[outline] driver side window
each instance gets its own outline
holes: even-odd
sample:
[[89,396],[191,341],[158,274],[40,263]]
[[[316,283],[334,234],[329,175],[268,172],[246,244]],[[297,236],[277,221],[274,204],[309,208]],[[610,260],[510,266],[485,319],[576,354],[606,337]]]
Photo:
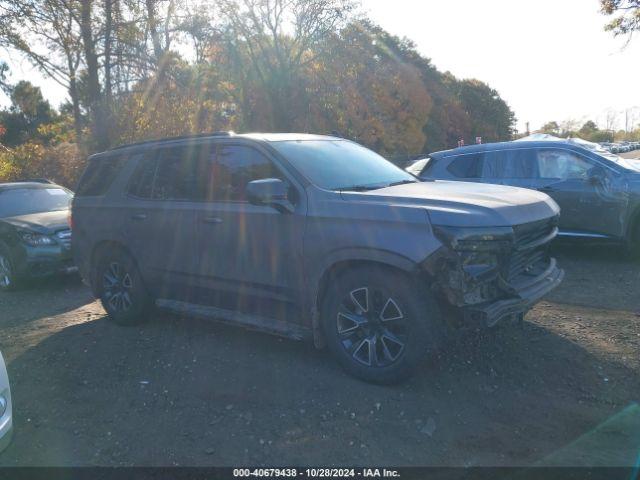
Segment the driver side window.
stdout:
[[540,178],[565,180],[574,179],[587,179],[587,173],[593,166],[588,160],[570,151],[565,150],[545,149],[537,151],[537,159]]

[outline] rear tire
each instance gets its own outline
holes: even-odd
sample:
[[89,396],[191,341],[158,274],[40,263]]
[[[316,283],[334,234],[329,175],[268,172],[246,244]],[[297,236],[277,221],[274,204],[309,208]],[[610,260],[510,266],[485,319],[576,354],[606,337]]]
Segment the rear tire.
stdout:
[[147,291],[141,275],[134,259],[126,251],[119,249],[105,251],[99,258],[93,277],[100,300],[110,319],[116,324],[124,326],[136,325],[145,322],[152,310],[152,300]]
[[443,343],[444,335],[440,312],[436,302],[426,286],[422,288],[401,272],[374,266],[354,268],[334,279],[327,291],[321,307],[321,321],[328,347],[343,369],[352,375],[367,382],[382,384],[392,384],[406,379],[428,354],[436,353]]

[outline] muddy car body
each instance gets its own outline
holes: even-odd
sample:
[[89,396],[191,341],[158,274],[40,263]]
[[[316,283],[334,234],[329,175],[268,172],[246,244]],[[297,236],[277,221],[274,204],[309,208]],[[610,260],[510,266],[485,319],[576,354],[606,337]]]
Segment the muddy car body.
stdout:
[[[485,327],[505,318],[524,314],[539,298],[560,283],[563,273],[547,253],[547,245],[557,232],[558,207],[547,195],[523,189],[455,182],[420,182],[371,151],[340,138],[295,134],[221,134],[142,143],[92,156],[73,202],[74,250],[81,272],[114,321],[125,324],[139,322],[153,305],[182,313],[216,318],[292,337],[313,339],[318,346],[327,345],[350,373],[373,382],[392,382],[404,377],[425,354],[435,350],[451,327],[466,324]],[[82,186],[93,178],[103,179],[100,188],[88,189]]]

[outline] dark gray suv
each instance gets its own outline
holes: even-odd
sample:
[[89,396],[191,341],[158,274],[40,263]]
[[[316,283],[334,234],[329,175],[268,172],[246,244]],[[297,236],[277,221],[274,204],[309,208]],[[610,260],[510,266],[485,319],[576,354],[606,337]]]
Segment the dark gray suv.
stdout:
[[562,280],[563,273],[547,254],[547,246],[557,233],[558,207],[547,195],[524,189],[456,182],[421,182],[373,152],[353,142],[339,138],[298,134],[214,134],[129,145],[92,156],[73,199],[73,246],[79,269],[114,322],[127,325],[142,321],[155,306],[183,314],[215,318],[298,339],[311,338],[318,347],[327,345],[346,370],[365,380],[387,384],[405,377],[427,353],[434,353],[454,328],[490,326],[504,318],[518,318]]

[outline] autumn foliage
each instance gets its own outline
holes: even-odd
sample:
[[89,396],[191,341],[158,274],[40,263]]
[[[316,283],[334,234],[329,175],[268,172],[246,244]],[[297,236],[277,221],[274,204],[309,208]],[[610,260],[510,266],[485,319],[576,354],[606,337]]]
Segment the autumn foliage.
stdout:
[[[482,135],[484,141],[509,140],[513,132],[514,114],[494,89],[477,80],[458,80],[452,74],[439,72],[428,59],[419,54],[412,42],[392,35],[353,12],[353,4],[344,0],[296,0],[285,3],[248,0],[239,4],[231,0],[221,1],[215,22],[207,11],[177,22],[168,10],[160,23],[162,1],[144,3],[146,15],[137,23],[116,23],[128,13],[118,0],[107,0],[109,9],[85,13],[84,24],[78,26],[78,58],[109,58],[98,65],[80,61],[73,73],[69,103],[38,123],[30,120],[37,127],[1,134],[0,141],[8,149],[0,150],[0,181],[17,178],[44,176],[73,187],[87,154],[101,148],[147,139],[224,130],[240,132],[263,131],[286,131],[336,133],[359,142],[395,160],[454,146],[460,138],[469,142]],[[27,119],[17,104],[0,114],[0,124]],[[147,29],[168,26],[164,36],[146,38],[132,26],[147,22]],[[195,49],[195,59],[184,54],[186,44]],[[94,27],[101,35],[92,37],[85,34]],[[91,89],[87,78],[97,68]],[[171,49],[181,38],[184,42],[181,49]],[[108,45],[102,32],[111,31]],[[88,41],[93,42],[90,49],[80,48]],[[101,19],[104,14],[113,16],[111,21]],[[61,72],[65,75],[64,62],[60,62]],[[182,29],[182,36],[170,37]],[[37,0],[47,4],[56,0]]]

